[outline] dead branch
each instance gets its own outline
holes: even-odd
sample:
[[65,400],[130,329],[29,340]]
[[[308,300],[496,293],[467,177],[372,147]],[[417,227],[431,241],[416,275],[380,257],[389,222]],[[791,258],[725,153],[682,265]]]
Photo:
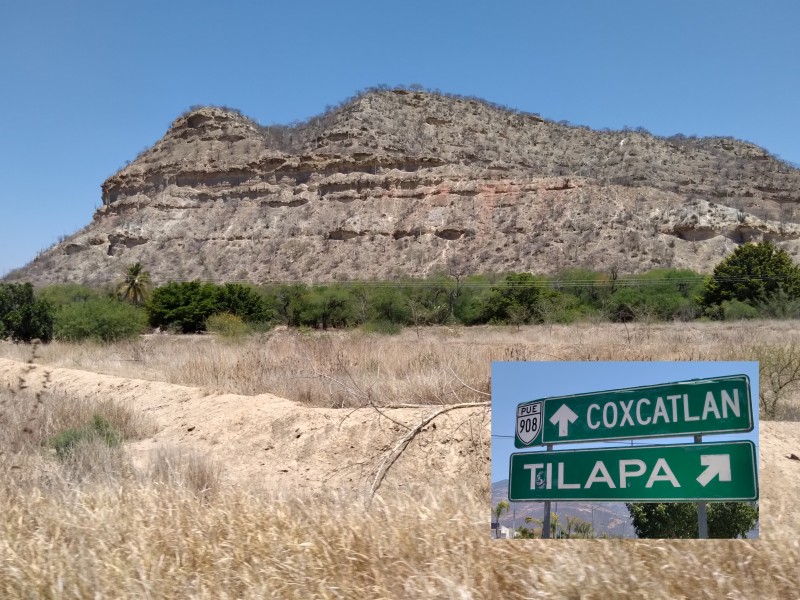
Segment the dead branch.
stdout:
[[469,408],[489,405],[488,401],[479,402],[465,403],[452,405],[442,408],[427,416],[415,427],[409,430],[395,445],[385,456],[378,469],[370,489],[370,499],[374,496],[389,470],[410,443],[428,424],[441,415],[450,411],[463,408]]
[[464,387],[478,394],[485,396],[491,396],[491,394],[474,388],[465,383],[455,372],[451,367],[448,367],[451,373]]
[[340,354],[337,355],[337,361],[340,366],[345,372],[352,383],[352,387],[344,382],[330,375],[319,370],[303,347],[297,343],[296,346],[308,364],[314,377],[325,380],[341,388],[345,393],[354,397],[360,401],[363,405],[369,404],[371,400],[371,390],[365,392],[355,381],[347,368],[343,365]]

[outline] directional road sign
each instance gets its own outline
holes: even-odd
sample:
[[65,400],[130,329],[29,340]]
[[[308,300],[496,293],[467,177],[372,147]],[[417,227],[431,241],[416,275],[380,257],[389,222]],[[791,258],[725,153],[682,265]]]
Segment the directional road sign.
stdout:
[[[520,404],[517,409],[516,447],[584,441],[664,437],[752,431],[753,419],[749,379],[745,374],[711,379],[695,380],[558,397],[553,397]],[[534,418],[532,406],[541,405],[537,429],[531,427]]]
[[654,502],[707,501],[754,501],[758,499],[756,449],[752,441],[689,444],[516,453],[510,456],[509,501],[631,501]]

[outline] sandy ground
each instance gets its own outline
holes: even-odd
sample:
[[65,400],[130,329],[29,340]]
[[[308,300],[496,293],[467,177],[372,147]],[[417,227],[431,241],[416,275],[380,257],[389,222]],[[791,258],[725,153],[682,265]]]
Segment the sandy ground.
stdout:
[[[399,440],[422,420],[443,407],[338,409],[310,408],[270,394],[251,396],[215,393],[199,388],[98,374],[80,370],[34,365],[0,358],[0,386],[14,388],[23,376],[28,390],[33,393],[43,389],[77,399],[102,400],[109,398],[143,412],[155,422],[158,431],[153,437],[128,444],[135,462],[145,467],[152,451],[163,445],[201,453],[223,465],[223,479],[226,484],[295,495],[313,495],[334,489],[354,496],[368,493],[380,468]],[[488,498],[490,463],[490,410],[488,406],[460,408],[441,415],[419,433],[387,473],[378,493],[390,493],[393,489],[465,483],[477,492],[485,490]]]
[[[348,410],[304,407],[294,402],[268,394],[252,396],[213,393],[203,389],[92,373],[85,371],[38,365],[28,372],[29,364],[0,358],[0,386],[15,386],[22,375],[32,392],[44,389],[76,398],[97,399],[113,398],[149,415],[157,425],[158,434],[129,445],[136,462],[145,465],[152,450],[165,445],[206,454],[224,466],[224,481],[229,485],[253,487],[293,495],[314,495],[333,490],[359,496],[367,493],[383,460],[408,430],[441,407]],[[488,507],[490,460],[490,408],[484,407],[456,409],[441,416],[423,430],[389,471],[379,493],[416,487],[468,485],[477,492],[485,490]],[[767,539],[780,529],[800,532],[800,461],[788,457],[800,455],[800,422],[761,422],[760,436],[761,539]]]
[[793,455],[800,458],[800,422],[767,422],[761,421],[759,435],[759,453],[760,515],[761,539],[769,539],[773,534],[782,529],[794,532],[800,532],[800,460],[789,458]]

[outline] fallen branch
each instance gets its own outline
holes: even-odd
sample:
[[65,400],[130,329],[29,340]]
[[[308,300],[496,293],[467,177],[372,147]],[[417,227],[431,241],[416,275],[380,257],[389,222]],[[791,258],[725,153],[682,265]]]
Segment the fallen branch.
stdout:
[[469,408],[489,405],[488,401],[477,402],[457,404],[444,407],[431,414],[426,417],[415,427],[411,429],[401,438],[384,458],[377,471],[370,489],[370,499],[374,496],[389,470],[410,443],[422,430],[427,425],[442,414],[454,410],[464,408]]

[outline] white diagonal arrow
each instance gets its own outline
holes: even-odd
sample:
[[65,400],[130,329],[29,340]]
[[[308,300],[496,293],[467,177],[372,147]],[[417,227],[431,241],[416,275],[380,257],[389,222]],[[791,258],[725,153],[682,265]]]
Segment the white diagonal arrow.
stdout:
[[697,481],[704,487],[716,476],[718,475],[721,482],[725,481],[730,483],[731,479],[730,454],[720,454],[718,455],[701,455],[700,459],[701,465],[708,467],[697,477]]
[[568,424],[576,421],[579,416],[564,403],[553,415],[549,421],[553,424],[558,424],[559,428],[559,437],[563,437],[568,435]]

